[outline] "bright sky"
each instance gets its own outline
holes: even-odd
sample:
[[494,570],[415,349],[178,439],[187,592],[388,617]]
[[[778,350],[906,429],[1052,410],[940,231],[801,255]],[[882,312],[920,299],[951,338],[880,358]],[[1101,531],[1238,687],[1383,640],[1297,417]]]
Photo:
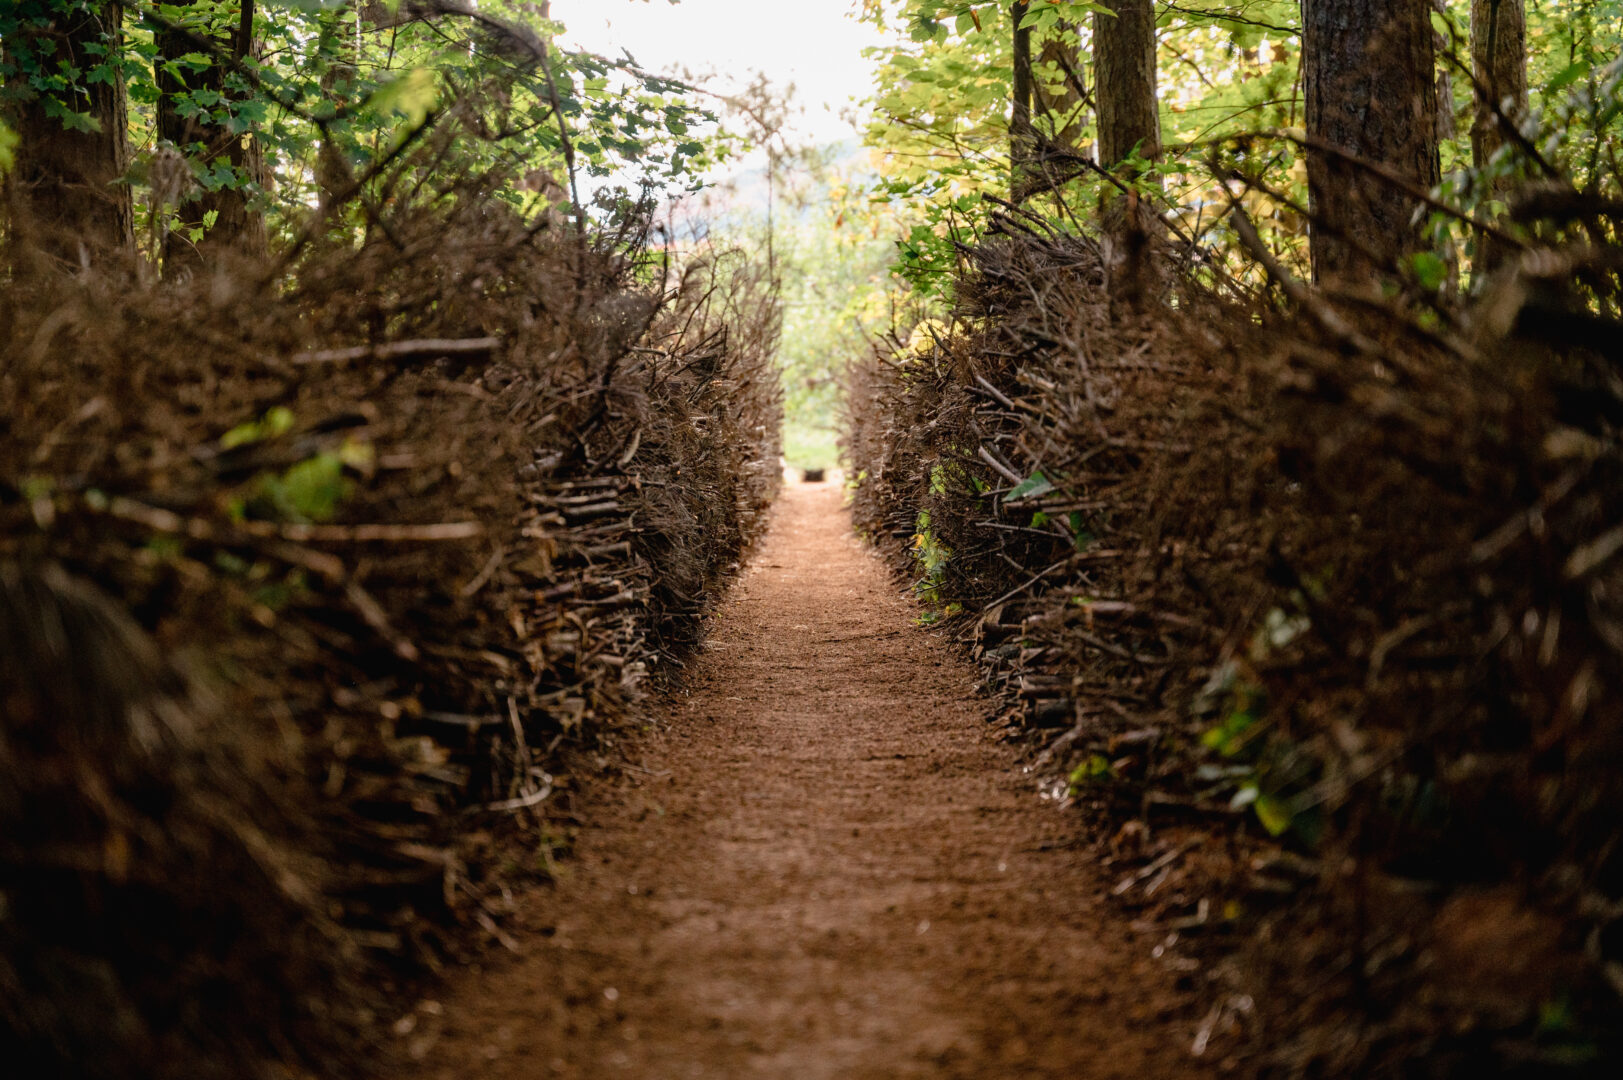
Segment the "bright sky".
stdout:
[[551,14],[568,28],[565,40],[595,52],[616,56],[624,46],[643,67],[666,74],[685,67],[697,74],[714,71],[733,87],[747,83],[754,72],[764,70],[774,84],[796,83],[797,101],[805,112],[793,126],[802,137],[820,143],[850,138],[855,130],[839,115],[871,91],[870,66],[861,54],[864,47],[881,43],[877,30],[850,17],[855,0],[685,0],[673,5],[666,0],[553,0]]

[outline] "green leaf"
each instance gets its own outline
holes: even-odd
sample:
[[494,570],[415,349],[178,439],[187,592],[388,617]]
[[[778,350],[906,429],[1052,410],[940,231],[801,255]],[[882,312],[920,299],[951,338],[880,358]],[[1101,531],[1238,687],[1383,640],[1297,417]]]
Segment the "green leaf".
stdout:
[[1258,795],[1253,804],[1257,818],[1270,835],[1277,837],[1282,835],[1291,828],[1294,817],[1294,813],[1285,801],[1270,795]]
[[[1236,707],[1219,723],[1202,734],[1202,744],[1226,757],[1236,757],[1251,749],[1258,732],[1259,715],[1254,701],[1244,700],[1236,703]],[[1250,695],[1236,695],[1241,698]]]
[[305,523],[330,520],[347,494],[350,486],[343,476],[343,462],[337,454],[326,453],[293,465],[279,478],[266,476],[261,483],[261,492],[270,502],[281,518]]
[[1032,475],[1018,485],[1005,496],[1004,502],[1011,502],[1033,497],[1039,497],[1055,490],[1054,485],[1045,477],[1041,471],[1035,471]]
[[290,431],[294,424],[294,415],[286,406],[275,406],[266,412],[259,420],[247,422],[229,430],[220,439],[220,448],[224,450],[276,437]]
[[102,129],[100,120],[91,114],[63,109],[59,115],[65,130],[89,133],[100,133]]
[[1105,782],[1114,778],[1114,771],[1108,759],[1095,752],[1073,769],[1068,778],[1070,790],[1073,794],[1087,785]]
[[1580,61],[1567,67],[1553,77],[1547,86],[1546,92],[1552,94],[1563,89],[1589,73],[1592,68],[1590,61]]
[[1411,256],[1411,267],[1420,285],[1428,291],[1436,291],[1443,285],[1448,273],[1448,263],[1434,252],[1423,251]]
[[395,114],[405,117],[414,125],[422,124],[438,98],[438,89],[433,71],[428,68],[413,68],[377,89],[367,103],[369,109],[381,115]]

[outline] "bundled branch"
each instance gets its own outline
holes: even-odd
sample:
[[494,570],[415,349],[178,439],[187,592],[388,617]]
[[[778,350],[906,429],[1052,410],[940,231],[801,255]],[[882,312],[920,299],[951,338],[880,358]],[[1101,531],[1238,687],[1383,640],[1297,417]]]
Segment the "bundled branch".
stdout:
[[283,281],[225,266],[183,291],[91,277],[0,291],[0,834],[0,1019],[10,1060],[29,1075],[204,1077],[348,1072],[361,1041],[396,1010],[381,989],[499,926],[515,875],[544,867],[569,823],[575,778],[612,760],[618,731],[651,679],[682,662],[714,592],[758,532],[778,478],[775,296],[763,273],[741,257],[692,261],[667,291],[634,230],[591,240],[529,222],[489,198],[489,177],[468,179],[392,209],[365,241],[313,238]]
[[1281,307],[1204,287],[1200,270],[1157,255],[1165,294],[1149,319],[1113,310],[1099,250],[1090,239],[1033,234],[1005,219],[957,284],[953,324],[912,349],[896,341],[852,371],[850,457],[857,517],[983,667],[1011,722],[1034,734],[1048,790],[1108,822],[1102,858],[1123,870],[1118,898],[1168,930],[1160,955],[1212,1003],[1193,1048],[1202,1055],[1224,1040],[1266,1075],[1396,1075],[1420,1058],[1442,1070],[1615,1064],[1623,983],[1617,879],[1623,641],[1616,520],[1622,502],[1616,333],[1615,227],[1598,197],[1571,223],[1524,208],[1520,229],[1539,239],[1472,304],[1424,312],[1412,292],[1385,302],[1319,292],[1287,279]]

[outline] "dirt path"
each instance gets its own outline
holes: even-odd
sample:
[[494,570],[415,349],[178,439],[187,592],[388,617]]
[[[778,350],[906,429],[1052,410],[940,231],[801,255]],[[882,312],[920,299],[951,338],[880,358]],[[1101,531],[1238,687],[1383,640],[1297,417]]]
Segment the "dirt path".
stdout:
[[720,612],[691,687],[634,751],[648,771],[598,788],[566,878],[526,899],[516,930],[523,954],[453,975],[445,1002],[420,1009],[400,1043],[420,1063],[391,1070],[398,1077],[858,1080],[1130,1077],[1151,1080],[1198,1074],[1187,1055],[1191,1025],[1148,948],[1100,896],[1108,886],[1070,816],[1043,805],[985,723],[970,669],[912,626],[915,611],[855,537],[831,485],[787,489],[769,535]]

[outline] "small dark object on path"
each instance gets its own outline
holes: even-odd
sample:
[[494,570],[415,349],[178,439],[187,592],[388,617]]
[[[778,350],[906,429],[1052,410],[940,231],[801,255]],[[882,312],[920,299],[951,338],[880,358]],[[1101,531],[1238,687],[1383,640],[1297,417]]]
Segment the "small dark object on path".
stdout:
[[814,468],[812,469],[806,469],[802,471],[803,482],[808,483],[821,483],[825,481],[825,470],[821,468]]

